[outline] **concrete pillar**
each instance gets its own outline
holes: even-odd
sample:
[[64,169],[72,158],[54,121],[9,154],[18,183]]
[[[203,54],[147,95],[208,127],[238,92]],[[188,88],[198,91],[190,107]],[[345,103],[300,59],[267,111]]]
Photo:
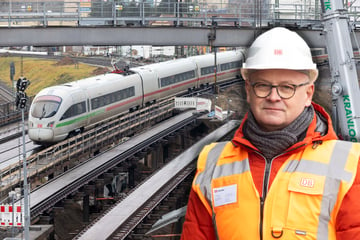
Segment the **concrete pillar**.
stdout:
[[130,165],[128,169],[129,177],[129,187],[131,188],[135,187],[135,165],[131,165],[131,167]]
[[84,186],[83,195],[83,199],[82,197],[83,203],[83,221],[85,222],[89,222],[90,210],[89,206],[90,202],[90,198],[89,196],[94,194],[95,186],[93,185],[86,185]]
[[152,152],[151,153],[151,167],[154,171],[155,170],[162,166],[164,161],[163,160],[163,147],[162,143],[160,143],[155,145]]
[[190,132],[191,129],[189,127],[185,127],[183,136],[184,142],[184,147],[185,149],[188,148],[193,145],[194,141],[194,140],[191,135]]
[[152,154],[154,150],[153,148],[150,148],[148,153],[146,155],[144,159],[145,165],[147,167],[150,169],[152,169]]
[[89,204],[90,201],[88,193],[87,195],[86,193],[83,197],[83,222],[87,223],[88,222],[90,221],[90,217]]
[[95,180],[95,197],[103,197],[104,187],[105,180],[101,178],[99,178]]

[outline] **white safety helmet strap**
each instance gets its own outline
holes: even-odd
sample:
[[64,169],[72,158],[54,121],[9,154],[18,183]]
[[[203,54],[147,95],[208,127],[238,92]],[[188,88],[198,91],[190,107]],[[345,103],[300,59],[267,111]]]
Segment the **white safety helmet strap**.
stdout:
[[318,72],[316,65],[312,60],[312,57],[310,49],[306,42],[295,32],[294,32],[282,27],[276,27],[260,35],[253,43],[248,50],[246,60],[243,64],[242,73],[244,78],[247,79],[250,72],[258,70],[271,69],[285,69],[307,71],[311,81],[317,80]]

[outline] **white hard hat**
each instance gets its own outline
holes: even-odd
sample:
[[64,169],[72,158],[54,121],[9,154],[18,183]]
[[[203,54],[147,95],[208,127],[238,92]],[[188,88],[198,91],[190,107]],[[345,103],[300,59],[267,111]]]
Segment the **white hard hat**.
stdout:
[[295,32],[294,32],[282,27],[276,27],[269,30],[259,36],[252,44],[248,50],[246,60],[243,64],[242,73],[244,78],[248,80],[248,74],[254,70],[275,69],[288,69],[293,70],[308,71],[311,82],[317,79],[318,71],[315,63],[313,63],[310,49],[306,42]]

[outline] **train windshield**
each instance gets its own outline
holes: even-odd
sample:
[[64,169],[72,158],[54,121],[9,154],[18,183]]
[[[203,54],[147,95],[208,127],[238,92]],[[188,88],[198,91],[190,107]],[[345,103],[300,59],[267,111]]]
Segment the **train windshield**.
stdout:
[[49,96],[41,96],[36,98],[33,103],[33,107],[31,113],[33,117],[42,119],[43,118],[49,118],[55,115],[58,110],[62,100],[60,97],[51,95],[47,95]]

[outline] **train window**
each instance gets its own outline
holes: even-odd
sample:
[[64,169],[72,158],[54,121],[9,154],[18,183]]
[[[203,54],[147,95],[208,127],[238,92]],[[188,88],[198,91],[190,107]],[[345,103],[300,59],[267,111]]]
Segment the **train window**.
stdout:
[[195,78],[195,71],[191,71],[187,73],[189,74],[188,75],[187,79]]
[[91,100],[91,105],[93,110],[94,109],[99,108],[99,99],[97,98],[95,98]]
[[128,88],[127,88],[117,91],[101,96],[91,99],[91,109],[95,109],[106,106],[119,101],[135,96],[135,87],[133,86]]
[[214,73],[214,67],[216,66],[208,66],[210,67],[205,67],[201,68],[201,75],[206,75]]
[[117,99],[117,93],[116,95],[115,93],[111,95],[110,100],[112,102],[116,102],[117,101],[116,97]]
[[234,61],[236,62],[232,62],[221,64],[220,67],[220,71],[223,71],[231,69],[240,68],[241,66],[241,62],[239,61]]
[[60,120],[62,120],[76,116],[86,112],[86,106],[85,101],[83,102],[77,103],[72,105],[72,106],[68,108],[61,118]]
[[105,106],[105,96],[103,96],[99,98],[99,106],[101,107]]
[[61,98],[57,96],[53,96],[49,95],[50,96],[42,96],[38,97],[34,100],[32,108],[31,115],[36,118],[49,118],[55,115],[58,110],[62,100]]
[[111,94],[107,94],[109,95],[105,95],[104,98],[104,104],[107,105],[111,103]]
[[195,78],[195,71],[193,70],[191,71],[190,71],[174,75],[166,77],[160,79],[161,85],[161,87],[163,87],[177,83],[185,81],[190,79]]

